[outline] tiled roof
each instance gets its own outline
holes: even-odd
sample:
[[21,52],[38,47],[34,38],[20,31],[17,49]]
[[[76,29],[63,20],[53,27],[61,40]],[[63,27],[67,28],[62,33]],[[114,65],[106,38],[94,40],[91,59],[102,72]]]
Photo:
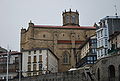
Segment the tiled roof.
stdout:
[[42,25],[34,25],[34,27],[49,28],[70,28],[75,29],[73,28],[82,29],[97,29],[95,27],[91,26],[54,26]]

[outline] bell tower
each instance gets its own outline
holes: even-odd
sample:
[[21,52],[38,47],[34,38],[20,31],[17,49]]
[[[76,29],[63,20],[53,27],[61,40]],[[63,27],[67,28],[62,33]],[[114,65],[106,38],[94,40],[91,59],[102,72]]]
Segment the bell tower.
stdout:
[[71,9],[68,11],[65,10],[62,15],[63,17],[63,26],[79,26],[79,14],[77,10],[76,11],[76,12],[71,11]]

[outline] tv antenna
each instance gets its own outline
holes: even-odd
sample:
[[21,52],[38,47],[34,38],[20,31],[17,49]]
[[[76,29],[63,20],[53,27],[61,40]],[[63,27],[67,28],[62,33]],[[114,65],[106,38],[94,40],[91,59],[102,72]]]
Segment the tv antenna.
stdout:
[[117,9],[116,5],[114,5],[115,9],[115,14],[117,17]]

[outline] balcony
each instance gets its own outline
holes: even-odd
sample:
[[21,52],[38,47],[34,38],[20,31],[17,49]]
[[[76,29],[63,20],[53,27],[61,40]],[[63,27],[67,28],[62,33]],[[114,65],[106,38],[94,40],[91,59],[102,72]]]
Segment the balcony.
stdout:
[[91,65],[95,63],[97,59],[97,55],[88,55],[90,56],[86,56],[83,58],[78,62],[77,61],[76,67],[82,67],[86,65]]

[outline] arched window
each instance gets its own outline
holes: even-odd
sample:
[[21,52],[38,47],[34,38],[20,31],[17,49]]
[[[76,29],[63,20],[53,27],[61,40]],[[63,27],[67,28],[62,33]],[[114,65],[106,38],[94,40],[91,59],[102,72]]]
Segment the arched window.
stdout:
[[64,52],[63,57],[63,62],[64,64],[68,64],[69,62],[69,53],[68,52]]
[[108,68],[108,75],[109,81],[115,81],[115,67],[112,65],[111,64]]
[[98,81],[100,81],[100,69],[98,67],[97,74]]

